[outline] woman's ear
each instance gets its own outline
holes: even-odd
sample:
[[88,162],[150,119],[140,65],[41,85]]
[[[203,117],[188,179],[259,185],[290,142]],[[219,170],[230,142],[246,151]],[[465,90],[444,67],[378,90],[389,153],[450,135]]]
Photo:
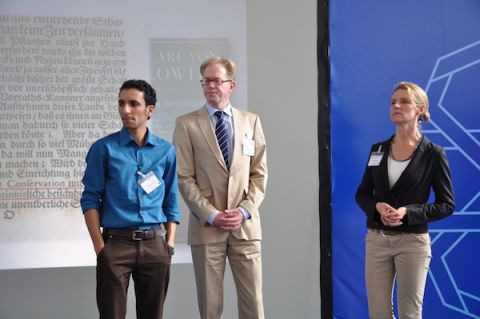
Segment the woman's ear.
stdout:
[[417,107],[417,112],[418,114],[420,119],[423,119],[423,115],[425,112],[425,107],[422,105],[421,105]]

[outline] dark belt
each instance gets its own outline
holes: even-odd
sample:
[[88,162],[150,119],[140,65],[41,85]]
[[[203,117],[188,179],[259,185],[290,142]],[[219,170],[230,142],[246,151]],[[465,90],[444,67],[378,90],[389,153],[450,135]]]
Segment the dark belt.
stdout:
[[403,232],[394,230],[387,230],[383,229],[369,228],[370,231],[387,236],[392,236],[405,234]]
[[156,227],[146,230],[134,230],[130,229],[112,228],[108,228],[104,229],[104,234],[111,237],[115,237],[132,240],[133,241],[139,241],[149,239],[154,239],[163,236],[166,232],[160,227]]

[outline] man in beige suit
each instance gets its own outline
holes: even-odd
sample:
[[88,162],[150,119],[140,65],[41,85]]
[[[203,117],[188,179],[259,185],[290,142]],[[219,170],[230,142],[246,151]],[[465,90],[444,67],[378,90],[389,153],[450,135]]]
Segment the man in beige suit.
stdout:
[[197,287],[197,296],[201,319],[218,319],[222,317],[223,307],[223,280],[227,257],[231,268],[237,291],[239,318],[244,319],[264,318],[262,295],[261,234],[259,207],[264,197],[267,180],[266,145],[259,117],[252,113],[233,108],[230,103],[230,96],[236,87],[235,76],[236,71],[234,62],[227,58],[210,58],[201,64],[200,71],[202,78],[201,82],[206,102],[205,106],[198,110],[182,116],[177,119],[173,140],[176,145],[180,191],[190,211],[188,238],[191,248]]

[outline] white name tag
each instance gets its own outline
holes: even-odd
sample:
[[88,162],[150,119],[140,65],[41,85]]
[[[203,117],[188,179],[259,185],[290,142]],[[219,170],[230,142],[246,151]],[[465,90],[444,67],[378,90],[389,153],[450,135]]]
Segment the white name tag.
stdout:
[[379,166],[383,157],[384,153],[384,152],[381,151],[382,147],[381,144],[376,152],[372,152],[369,159],[368,164],[369,168],[371,166]]
[[368,166],[379,166],[383,157],[384,152],[372,152],[369,159],[368,164]]
[[161,183],[154,173],[152,171],[144,175],[138,171],[138,173],[141,177],[138,181],[139,184],[144,191],[148,194],[150,194],[150,193],[161,185]]
[[254,156],[255,154],[255,141],[244,138],[243,141],[243,154],[249,156]]

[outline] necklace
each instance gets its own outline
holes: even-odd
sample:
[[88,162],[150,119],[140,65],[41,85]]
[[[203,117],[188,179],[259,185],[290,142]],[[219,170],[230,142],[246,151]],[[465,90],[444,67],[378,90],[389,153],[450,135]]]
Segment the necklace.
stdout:
[[403,159],[397,158],[394,153],[393,146],[395,138],[392,138],[390,145],[390,152],[389,152],[392,159],[399,162],[404,162],[410,160],[413,156],[421,141],[423,137],[422,135],[416,142],[416,144],[415,146],[408,157]]

